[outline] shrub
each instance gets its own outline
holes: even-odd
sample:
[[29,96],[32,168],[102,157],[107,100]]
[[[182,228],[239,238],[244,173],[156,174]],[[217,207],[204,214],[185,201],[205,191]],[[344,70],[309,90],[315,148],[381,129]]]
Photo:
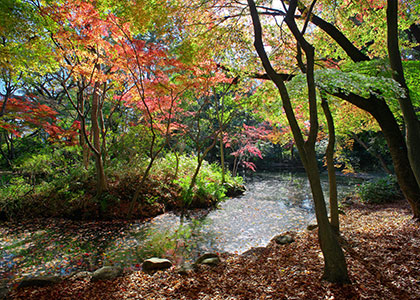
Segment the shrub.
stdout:
[[358,186],[357,189],[358,194],[362,202],[371,203],[382,203],[389,202],[402,197],[402,194],[399,187],[396,179],[394,176],[388,175],[388,176],[375,179],[365,182]]
[[[200,202],[205,202],[209,201],[213,202],[222,201],[226,196],[227,189],[222,180],[222,170],[219,164],[215,163],[211,164],[204,160],[197,177],[195,186],[192,191],[188,191],[194,171],[197,165],[197,158],[194,156],[183,155],[179,157],[179,163],[178,178],[174,178],[174,183],[178,184],[181,188],[181,197],[186,205],[190,205],[195,200],[199,202],[195,203],[200,207]],[[173,170],[175,169],[175,159],[173,154],[169,153],[163,160],[155,165],[162,165]],[[226,170],[225,179],[226,183],[236,187],[242,184],[242,177],[233,177],[228,170]],[[167,172],[171,172],[168,169]]]

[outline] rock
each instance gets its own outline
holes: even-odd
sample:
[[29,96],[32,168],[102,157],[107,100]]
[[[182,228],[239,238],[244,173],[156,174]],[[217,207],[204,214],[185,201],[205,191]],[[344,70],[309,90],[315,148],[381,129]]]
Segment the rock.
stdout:
[[194,265],[205,264],[210,265],[214,265],[220,262],[220,258],[219,258],[218,254],[214,253],[205,253],[198,258],[194,264]]
[[318,226],[317,224],[310,224],[307,226],[307,230],[311,231],[319,227]]
[[267,251],[267,248],[265,247],[252,247],[252,248],[241,254],[241,256],[246,257],[258,256],[263,255],[263,253]]
[[31,287],[38,287],[50,285],[55,284],[61,281],[61,277],[57,276],[39,276],[35,277],[26,277],[22,279],[18,286],[18,288]]
[[93,272],[91,280],[92,282],[102,280],[108,280],[113,279],[121,275],[122,273],[122,269],[118,267],[112,266],[105,266],[101,268],[96,270],[97,271]]
[[275,237],[274,238],[275,242],[282,245],[289,244],[293,242],[294,242],[294,238],[291,236],[286,234],[284,235],[279,235]]
[[218,259],[218,254],[214,253],[206,253],[202,255],[196,260],[195,264],[201,264],[205,259],[217,257]]
[[88,278],[92,276],[92,273],[87,271],[79,271],[81,272],[77,272],[71,275],[70,277],[74,279],[81,279]]
[[218,257],[210,257],[212,258],[207,258],[201,261],[201,264],[210,265],[215,265],[219,263],[220,262],[220,258]]
[[142,266],[143,270],[147,271],[160,270],[170,268],[172,265],[171,261],[170,261],[167,259],[165,259],[153,257],[144,261]]
[[236,197],[244,194],[246,190],[246,187],[243,185],[235,186],[229,183],[224,183],[224,187],[226,188],[226,196],[229,197]]

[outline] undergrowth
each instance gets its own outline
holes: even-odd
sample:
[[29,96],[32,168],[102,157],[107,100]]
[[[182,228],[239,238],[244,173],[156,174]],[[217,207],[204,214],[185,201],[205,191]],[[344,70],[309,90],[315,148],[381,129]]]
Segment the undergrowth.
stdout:
[[397,182],[395,176],[388,175],[388,176],[383,177],[371,180],[363,183],[357,187],[357,192],[362,202],[371,203],[376,203],[376,204],[388,202],[401,198],[402,194]]
[[[210,164],[205,161],[201,167],[196,183],[192,191],[191,199],[187,199],[183,196],[191,181],[191,177],[197,165],[197,160],[195,156],[182,155],[177,156],[173,153],[168,153],[157,159],[142,186],[139,186],[149,159],[137,157],[124,163],[110,159],[106,162],[106,173],[109,183],[109,189],[99,197],[96,194],[94,163],[90,163],[88,168],[84,169],[79,148],[75,147],[66,147],[59,150],[47,149],[40,153],[32,154],[16,164],[12,174],[1,176],[2,184],[0,188],[0,219],[12,219],[24,217],[41,217],[98,218],[125,218],[129,216],[137,218],[151,217],[171,209],[201,207],[209,207],[224,199],[231,188],[238,189],[242,184],[242,178],[232,177],[228,171],[225,176],[225,184],[223,184],[221,167],[217,164]],[[139,190],[139,199],[132,204],[133,195]]]

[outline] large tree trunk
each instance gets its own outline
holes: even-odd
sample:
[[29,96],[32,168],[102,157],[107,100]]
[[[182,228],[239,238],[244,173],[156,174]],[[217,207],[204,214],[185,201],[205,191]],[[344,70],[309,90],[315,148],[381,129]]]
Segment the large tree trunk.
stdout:
[[394,116],[385,102],[372,95],[369,99],[367,99],[351,93],[333,93],[333,95],[345,100],[370,113],[376,120],[381,128],[389,148],[395,171],[399,185],[404,195],[411,207],[414,218],[419,219],[420,217],[420,189],[409,163],[407,152],[407,148],[402,134]]
[[315,150],[310,150],[305,152],[306,157],[305,170],[308,176],[315,205],[315,210],[318,227],[318,232],[320,245],[324,258],[325,263],[324,268],[323,279],[324,279],[330,282],[339,283],[346,283],[350,282],[348,275],[346,262],[344,255],[333,228],[330,224],[328,219],[326,207],[321,185],[318,170]]
[[290,1],[289,8],[285,21],[298,42],[305,52],[307,59],[307,79],[309,99],[310,123],[310,130],[308,140],[305,141],[296,119],[288,92],[282,78],[273,68],[265,51],[262,40],[262,30],[257,10],[253,0],[247,0],[250,8],[254,29],[254,45],[265,69],[270,79],[274,82],[280,93],[287,118],[292,131],[297,148],[309,179],[315,207],[316,216],[319,227],[319,240],[325,263],[323,278],[331,282],[341,283],[349,281],[345,259],[341,248],[329,222],[325,203],[319,176],[315,150],[315,143],[318,131],[318,125],[316,99],[314,76],[313,72],[314,64],[314,50],[312,46],[307,43],[298,29],[294,20],[294,13],[296,9],[297,1]]
[[[420,131],[417,118],[413,115],[411,102],[405,98],[400,99],[406,124],[411,129],[407,131],[407,146],[401,134],[396,132],[399,130],[394,117],[385,103],[374,102],[380,105],[377,110],[375,106],[367,103],[370,100],[359,97],[359,105],[349,101],[364,110],[370,113],[379,123],[387,140],[388,145],[391,153],[398,182],[413,211],[414,218],[420,219],[420,196],[420,184],[419,180],[420,157],[418,148],[420,143],[419,135]],[[387,8],[388,32],[388,41],[389,55],[392,67],[395,72],[394,76],[401,85],[406,88],[398,45],[398,26],[397,22],[398,4],[398,0],[389,0]],[[367,61],[371,59],[354,46],[340,30],[333,25],[312,14],[311,15],[310,21],[320,28],[334,40],[349,56],[354,62]],[[420,31],[418,26],[414,24],[409,29],[419,42],[420,40]],[[343,92],[340,98],[346,100],[350,99]],[[302,5],[298,8],[302,11],[307,9]],[[386,112],[384,117],[379,115],[381,111]],[[352,94],[350,98],[357,99]],[[392,124],[387,124],[388,120]],[[389,130],[386,134],[384,130]]]
[[404,74],[399,47],[398,32],[398,0],[387,0],[387,37],[388,51],[391,67],[393,71],[393,77],[401,86],[405,91],[405,95],[403,95],[398,99],[402,111],[406,129],[406,139],[409,161],[417,182],[419,186],[420,184],[420,123],[417,117],[410,98],[409,90],[405,81]]

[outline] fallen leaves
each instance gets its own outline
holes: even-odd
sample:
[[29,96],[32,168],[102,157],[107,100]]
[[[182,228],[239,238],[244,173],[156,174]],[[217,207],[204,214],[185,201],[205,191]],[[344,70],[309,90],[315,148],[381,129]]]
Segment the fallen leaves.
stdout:
[[179,275],[174,268],[149,274],[138,271],[112,281],[92,283],[86,280],[74,278],[50,287],[21,289],[11,293],[12,299],[236,299],[394,299],[420,299],[420,239],[419,224],[412,221],[407,205],[403,202],[380,206],[366,206],[357,204],[346,211],[346,216],[342,216],[342,237],[351,280],[353,284],[340,286],[320,280],[323,267],[318,244],[316,232],[301,232],[296,237],[296,242],[285,246],[277,245],[273,241],[266,247],[259,247],[242,255],[222,254],[223,262],[214,267],[201,266],[187,275]]

